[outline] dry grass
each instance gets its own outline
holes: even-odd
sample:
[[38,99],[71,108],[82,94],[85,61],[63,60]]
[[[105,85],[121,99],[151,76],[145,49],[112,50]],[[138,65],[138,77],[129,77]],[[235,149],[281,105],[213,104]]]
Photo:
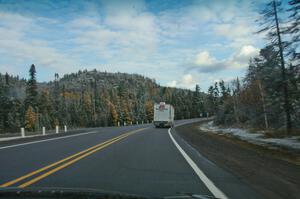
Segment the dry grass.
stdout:
[[300,157],[298,153],[298,152],[293,151],[282,148],[270,148],[263,146],[258,145],[251,143],[248,142],[232,136],[216,134],[208,134],[209,136],[214,137],[222,137],[222,138],[227,140],[228,141],[239,145],[246,148],[251,149],[261,154],[267,154],[273,157],[274,158],[286,161],[297,165],[300,166]]
[[284,130],[271,130],[265,131],[264,136],[266,138],[282,138],[294,136],[300,136],[300,129],[293,129],[289,134]]

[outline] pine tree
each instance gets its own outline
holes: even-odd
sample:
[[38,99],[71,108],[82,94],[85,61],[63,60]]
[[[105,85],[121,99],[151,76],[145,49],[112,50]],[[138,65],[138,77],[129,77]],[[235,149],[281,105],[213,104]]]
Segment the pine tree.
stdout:
[[[275,128],[279,128],[285,125],[284,115],[285,111],[283,107],[284,107],[284,96],[282,90],[281,70],[280,61],[280,57],[278,57],[278,52],[273,44],[261,49],[259,55],[254,58],[250,60],[248,72],[244,81],[245,83],[245,88],[242,96],[247,96],[248,99],[243,99],[244,106],[248,108],[241,113],[246,117],[251,120],[251,124],[256,126],[260,126],[266,128],[271,127]],[[248,116],[244,115],[245,111]],[[249,108],[252,106],[254,108]]]
[[8,85],[9,85],[9,76],[7,72],[5,75],[5,84]]
[[[300,64],[299,60],[300,58],[299,45],[300,47],[300,0],[290,0],[289,2],[290,8],[286,10],[290,13],[289,16],[289,25],[284,32],[286,34],[291,37],[291,41],[287,44],[289,44],[289,54],[292,55],[292,59],[296,61],[297,66],[299,66]],[[297,50],[298,48],[298,52]]]
[[51,121],[55,118],[51,118],[51,116],[53,112],[53,108],[51,105],[49,93],[49,91],[45,90],[43,90],[40,95],[38,102],[39,107],[40,119],[40,123],[41,127],[46,127],[47,129],[52,128]]
[[232,81],[233,87],[233,92],[234,108],[234,114],[236,122],[237,123],[239,124],[240,122],[240,97],[241,87],[240,82],[238,76],[235,81],[234,79],[233,83]]
[[64,125],[67,125],[69,121],[69,116],[67,108],[66,99],[66,92],[65,85],[63,85],[62,88],[61,99],[60,108],[59,108],[61,116],[62,116],[62,121]]
[[37,108],[37,101],[38,93],[37,88],[36,75],[36,71],[35,66],[36,65],[32,64],[29,71],[30,78],[29,79],[27,82],[26,93],[25,105],[26,109],[27,110],[30,105],[34,110]]
[[53,125],[60,125],[58,124],[63,123],[63,119],[61,113],[61,101],[60,90],[59,81],[59,77],[58,73],[55,73],[54,76],[55,77],[54,82],[53,99],[53,109],[54,107],[53,114],[53,120],[55,121]]
[[0,132],[5,132],[5,131],[8,127],[7,120],[8,122],[8,116],[10,108],[10,101],[8,97],[8,89],[7,85],[2,82],[2,79],[0,79]]
[[195,92],[193,94],[192,105],[191,110],[192,108],[191,113],[192,111],[192,117],[198,117],[200,116],[200,112],[204,110],[203,109],[200,95],[200,87],[197,83],[195,87]]
[[20,100],[16,99],[12,99],[14,100],[11,100],[10,105],[8,116],[8,122],[7,120],[8,126],[8,128],[13,132],[17,132],[21,126],[21,108],[22,104],[21,104]]
[[219,83],[220,91],[221,89],[221,95],[220,102],[222,105],[227,98],[229,94],[229,93],[226,88],[225,83],[222,79]]
[[206,104],[205,102],[208,112],[209,115],[214,115],[216,113],[218,104],[217,103],[217,98],[215,94],[215,88],[212,86],[211,85],[208,89],[208,95],[206,99]]
[[281,76],[283,87],[284,100],[284,104],[286,120],[286,129],[288,133],[291,131],[292,125],[291,118],[290,103],[288,87],[288,83],[286,73],[285,63],[284,56],[284,47],[286,46],[286,42],[283,42],[281,37],[282,31],[280,27],[278,13],[280,10],[281,2],[280,2],[276,0],[272,0],[272,1],[268,3],[264,9],[262,10],[261,15],[263,16],[263,20],[260,22],[263,27],[257,32],[260,33],[266,32],[267,34],[267,39],[275,46],[276,46],[279,53],[280,62],[281,68]]

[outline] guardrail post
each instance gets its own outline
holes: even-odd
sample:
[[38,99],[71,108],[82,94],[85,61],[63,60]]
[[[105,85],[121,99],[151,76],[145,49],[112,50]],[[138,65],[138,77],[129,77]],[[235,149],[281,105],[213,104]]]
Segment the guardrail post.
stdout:
[[21,128],[21,137],[25,137],[25,129],[23,128]]
[[64,125],[64,130],[65,134],[67,131],[67,127],[68,126]]
[[56,134],[60,133],[59,132],[59,126],[56,125]]
[[45,135],[46,135],[45,128],[46,127],[42,127],[42,134]]

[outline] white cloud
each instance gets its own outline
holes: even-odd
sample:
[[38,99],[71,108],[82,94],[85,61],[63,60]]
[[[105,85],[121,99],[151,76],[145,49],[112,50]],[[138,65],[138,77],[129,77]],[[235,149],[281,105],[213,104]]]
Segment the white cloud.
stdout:
[[181,82],[183,85],[190,86],[194,84],[195,84],[195,80],[194,80],[192,75],[191,74],[187,74],[182,77],[182,82]]
[[228,47],[232,47],[236,49],[241,47],[245,45],[256,45],[260,39],[260,35],[254,33],[258,30],[257,29],[256,25],[253,19],[257,15],[254,15],[253,18],[248,18],[242,17],[240,18],[236,18],[228,23],[215,24],[213,30],[213,31],[215,35],[220,37],[226,39]]
[[211,56],[208,51],[205,51],[198,53],[196,56],[195,64],[198,65],[211,65],[216,62],[215,58],[211,57]]
[[167,86],[170,87],[176,87],[177,85],[177,81],[173,80],[173,81],[167,83]]
[[242,48],[235,52],[234,52],[232,56],[226,59],[220,60],[219,60],[214,57],[210,55],[208,51],[204,51],[197,54],[194,59],[191,69],[196,69],[201,72],[210,72],[221,71],[227,69],[243,69],[247,67],[250,58],[256,56],[260,50],[250,45],[245,45],[247,46],[242,46]]
[[250,31],[251,33],[249,26],[248,26],[245,24],[217,24],[219,25],[215,26],[214,30],[217,35],[220,35],[230,39],[234,39],[236,38],[243,37],[249,34]]
[[190,74],[184,74],[178,81],[174,80],[167,83],[167,86],[172,87],[177,87],[189,89],[194,89],[196,84],[197,84],[197,82],[194,77]]
[[[148,57],[156,50],[159,42],[159,37],[155,22],[155,17],[148,13],[143,13],[121,12],[121,14],[107,16],[102,20],[96,20],[93,18],[89,18],[75,19],[67,24],[67,27],[73,28],[71,31],[74,36],[73,41],[78,44],[80,49],[85,52],[90,52],[101,58],[108,59],[114,59],[118,58],[118,60],[125,59],[123,60],[141,61]],[[80,50],[77,52],[81,53]]]
[[67,26],[69,26],[69,28],[72,28],[77,29],[82,28],[86,29],[87,28],[91,28],[95,26],[98,26],[98,23],[96,19],[95,18],[81,17],[82,18],[77,18],[71,21]]
[[258,49],[250,45],[246,45],[248,46],[243,46],[240,53],[239,52],[239,56],[252,56],[256,54],[257,54],[258,50]]
[[[20,64],[27,65],[34,63],[39,66],[44,67],[48,67],[56,69],[59,72],[67,72],[69,67],[75,66],[75,62],[72,59],[59,52],[56,48],[50,47],[49,43],[45,40],[33,39],[28,38],[27,35],[35,34],[36,32],[40,30],[40,26],[38,26],[36,21],[32,18],[27,17],[17,14],[2,13],[0,13],[0,18],[3,18],[0,23],[2,27],[0,27],[0,53],[1,57],[5,57],[7,59],[13,60],[14,65]],[[39,22],[43,18],[38,18]]]
[[[249,8],[245,2],[221,1],[211,3],[207,1],[195,2],[185,6],[159,9],[154,12],[146,7],[150,2],[136,1],[104,1],[99,4],[101,8],[94,6],[93,2],[89,4],[90,10],[83,8],[86,12],[82,12],[78,15],[72,15],[71,21],[67,18],[43,18],[35,15],[25,16],[18,14],[0,13],[0,57],[4,56],[19,67],[32,63],[61,72],[72,72],[82,67],[89,69],[98,65],[100,70],[105,69],[110,71],[133,72],[156,78],[159,83],[187,88],[193,88],[200,73],[228,69],[239,69],[246,66],[249,58],[257,53],[256,38],[251,36],[253,34],[251,21],[254,18],[247,18],[242,15],[250,15]],[[221,59],[216,52],[221,51],[232,56]],[[197,73],[191,73],[185,63],[191,63],[191,69],[197,69]],[[9,65],[0,61],[0,68]],[[106,67],[101,66],[105,63]]]
[[234,56],[233,60],[235,60],[235,61],[240,63],[243,64],[246,62],[248,63],[249,59],[250,58],[255,56],[258,55],[259,51],[259,49],[254,47],[255,46],[247,45],[245,46],[243,46],[240,51],[236,54]]

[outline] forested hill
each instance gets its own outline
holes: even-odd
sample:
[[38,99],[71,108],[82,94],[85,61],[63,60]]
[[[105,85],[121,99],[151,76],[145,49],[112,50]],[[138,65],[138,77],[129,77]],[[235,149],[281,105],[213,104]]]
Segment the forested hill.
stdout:
[[21,126],[25,126],[29,130],[36,130],[44,126],[49,129],[57,125],[63,125],[83,127],[100,126],[107,126],[127,123],[127,124],[139,122],[153,121],[153,103],[162,101],[172,104],[175,108],[176,112],[175,117],[177,119],[199,117],[200,113],[204,113],[203,105],[203,101],[205,94],[200,92],[199,86],[196,87],[195,91],[160,86],[152,79],[136,74],[116,73],[100,72],[96,70],[90,71],[85,70],[65,75],[61,78],[55,73],[53,81],[42,83],[35,82],[38,72],[33,64],[30,69],[28,80],[22,79],[5,74],[0,74],[1,79],[0,88],[1,103],[0,128],[0,132],[18,131]]

